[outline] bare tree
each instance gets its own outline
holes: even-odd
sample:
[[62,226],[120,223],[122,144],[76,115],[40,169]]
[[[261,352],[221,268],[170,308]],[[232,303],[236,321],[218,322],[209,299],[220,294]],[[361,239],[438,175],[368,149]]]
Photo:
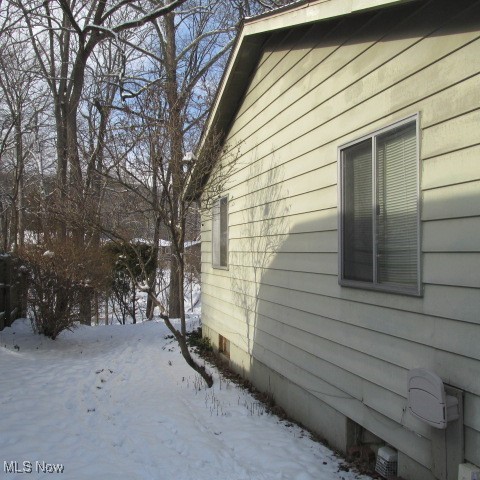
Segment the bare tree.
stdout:
[[[74,0],[62,0],[38,3],[31,0],[11,0],[22,12],[31,45],[35,53],[40,70],[49,87],[54,106],[57,147],[57,188],[62,207],[68,204],[69,209],[81,218],[85,199],[85,185],[95,185],[88,176],[93,170],[84,168],[79,148],[79,108],[85,86],[87,67],[94,51],[103,42],[111,42],[121,49],[122,33],[134,29],[138,29],[159,17],[166,15],[175,8],[183,4],[186,0],[175,0],[161,5],[140,2],[136,0],[121,0],[112,4],[102,0],[95,0],[86,4],[79,4]],[[73,231],[76,241],[84,241],[84,232],[80,225],[73,225]],[[59,234],[65,238],[67,232],[67,225],[61,221]]]
[[[139,81],[140,75],[135,75],[135,80],[129,82],[127,76],[122,85],[122,94],[130,110],[143,117],[143,124],[150,137],[148,148],[153,175],[152,194],[158,198],[159,189],[164,190],[166,185],[159,186],[156,173],[160,164],[164,169],[165,183],[171,194],[167,227],[172,245],[169,314],[173,318],[181,318],[183,299],[181,295],[182,274],[180,260],[184,253],[187,214],[181,198],[187,164],[184,160],[197,142],[223,68],[227,53],[231,48],[239,19],[239,11],[230,1],[218,0],[203,2],[189,0],[182,6],[182,10],[173,11],[154,22],[152,34],[144,50],[151,62],[153,68],[143,76],[143,83]],[[157,219],[155,241],[159,240],[160,219]],[[150,310],[153,303],[149,302]]]
[[[155,304],[160,308],[162,317],[178,341],[185,359],[211,386],[212,380],[204,368],[195,362],[188,351],[184,298],[185,257],[184,252],[188,218],[196,207],[193,196],[185,194],[192,167],[199,171],[210,166],[195,165],[195,157],[188,153],[194,150],[207,115],[229,51],[242,16],[280,5],[278,1],[178,0],[149,2],[145,0],[93,0],[84,4],[73,0],[50,0],[40,3],[33,0],[3,0],[15,14],[7,25],[28,41],[35,58],[35,66],[50,94],[56,153],[56,183],[45,209],[56,224],[52,230],[61,245],[71,242],[86,249],[99,243],[99,230],[119,242],[131,240],[135,229],[128,221],[136,217],[152,226],[152,261],[157,262],[157,251],[162,229],[168,233],[171,246],[170,297],[167,303],[160,301],[155,290],[155,275],[145,274],[138,286],[148,292],[150,312]],[[106,210],[106,196],[127,199],[135,195],[135,202],[119,202],[126,207],[122,211]],[[207,147],[213,159],[217,154],[220,146],[217,140]],[[228,171],[216,172],[217,186],[228,178]],[[4,129],[6,139],[10,139],[15,129],[14,124],[11,131]],[[176,327],[173,318],[180,318],[180,327]],[[82,285],[82,279],[76,279],[75,284]]]
[[[153,245],[157,248],[161,230],[169,234],[171,253],[169,301],[164,303],[155,293],[155,276],[144,276],[145,281],[141,287],[148,293],[149,315],[154,305],[160,308],[162,318],[177,340],[187,362],[211,385],[211,379],[207,372],[193,360],[188,350],[184,300],[185,256],[184,248],[189,216],[197,207],[194,199],[202,185],[188,185],[191,171],[195,168],[197,178],[210,171],[210,165],[196,165],[195,158],[191,153],[198,141],[238,27],[238,23],[245,12],[258,11],[261,5],[247,2],[218,0],[203,2],[189,0],[179,9],[173,11],[155,21],[151,32],[141,49],[149,60],[152,69],[128,73],[122,78],[121,91],[129,134],[122,135],[124,156],[116,156],[115,179],[137,196],[153,217]],[[212,199],[228,178],[229,168],[214,172],[210,186]],[[204,148],[211,151],[205,155],[212,159],[218,155],[219,144],[217,139]],[[178,329],[172,319],[181,319]],[[187,185],[190,189],[189,195],[185,195]],[[236,160],[232,152],[232,163]]]
[[[156,275],[146,276],[142,286],[148,293],[148,316],[152,315],[154,306],[160,307],[162,317],[178,341],[187,362],[204,376],[208,384],[212,380],[201,367],[196,364],[188,351],[184,301],[185,257],[184,247],[187,233],[188,220],[196,209],[195,203],[185,200],[184,193],[188,176],[195,162],[191,153],[199,137],[228,53],[233,42],[239,18],[239,10],[230,2],[223,0],[204,2],[189,0],[179,9],[172,11],[153,22],[152,30],[140,48],[148,60],[151,68],[126,71],[120,86],[124,109],[125,134],[121,135],[123,155],[113,154],[116,164],[110,171],[115,174],[115,181],[123,185],[136,195],[140,203],[149,211],[153,228],[151,240],[155,248],[152,260],[157,272],[158,250],[161,233],[168,235],[171,250],[169,300],[166,304],[158,299],[155,288]],[[180,328],[176,329],[170,319],[180,318]],[[130,45],[135,50],[139,50],[138,46]]]
[[[134,152],[136,161],[132,164],[127,160],[119,161],[114,167],[116,184],[128,190],[136,199],[132,204],[136,205],[135,215],[141,214],[151,216],[157,224],[163,225],[171,238],[184,239],[184,228],[191,209],[196,207],[196,199],[203,188],[203,183],[199,180],[208,175],[210,176],[209,189],[210,202],[205,198],[206,202],[211,204],[219,191],[221,191],[228,180],[235,162],[235,149],[228,150],[231,160],[230,164],[211,171],[210,163],[197,164],[193,158],[188,162],[189,168],[182,169],[181,189],[178,193],[174,188],[169,162],[159,156],[151,158],[152,148],[148,141],[152,139],[147,136],[146,158],[140,158],[142,147],[137,150],[126,147],[125,150]],[[184,301],[185,259],[184,244],[170,242],[171,253],[177,257],[178,271],[170,271],[170,288],[178,288],[178,295],[182,299],[179,317],[169,316],[168,300],[151,288],[149,270],[153,261],[155,261],[155,272],[159,273],[156,261],[158,253],[156,249],[152,249],[152,255],[143,258],[140,249],[137,253],[135,265],[140,267],[142,271],[140,275],[132,269],[129,277],[136,280],[138,289],[147,293],[152,305],[159,308],[161,317],[176,339],[187,363],[204,378],[209,387],[213,384],[212,378],[202,365],[198,364],[192,356],[188,348],[187,328]],[[135,234],[135,230],[125,230],[122,223],[107,228],[106,223],[102,226],[104,233],[119,244],[128,243],[131,250],[135,249],[135,243],[131,241]],[[212,139],[209,145],[204,145],[204,154],[211,159],[218,157],[220,153],[220,145],[217,139]],[[130,142],[138,146],[141,142],[137,134]],[[195,169],[195,182],[189,181],[191,169]],[[120,204],[116,207],[125,214],[125,204]],[[176,274],[178,281],[175,287],[171,279]],[[173,218],[177,218],[180,222],[174,223]],[[175,320],[179,319],[179,327]],[[156,190],[151,188],[156,184]]]
[[[49,90],[52,101],[55,130],[57,164],[55,189],[50,196],[48,208],[49,223],[55,225],[51,233],[64,242],[74,241],[78,245],[87,247],[99,236],[85,228],[91,215],[98,215],[98,201],[100,183],[96,174],[103,159],[103,144],[110,103],[118,87],[111,87],[106,103],[102,103],[97,96],[89,101],[97,109],[100,119],[97,146],[86,159],[81,148],[81,113],[88,108],[84,103],[89,77],[89,69],[95,64],[108,70],[109,65],[100,65],[94,55],[106,44],[110,44],[115,50],[122,52],[131,31],[136,30],[140,31],[153,21],[183,4],[187,0],[173,0],[161,6],[140,0],[122,0],[112,3],[102,0],[94,0],[85,4],[72,0],[37,2],[33,0],[9,0],[8,5],[23,22],[14,24],[9,23],[9,27],[28,40],[35,56],[36,66]],[[81,319],[86,323],[91,322],[90,289],[85,288]],[[124,59],[120,53],[121,60],[116,73],[118,79],[123,75]],[[23,175],[19,175],[18,184],[21,188]],[[14,211],[23,211],[17,207]],[[20,138],[16,145],[21,145]]]
[[27,44],[13,31],[7,36],[2,36],[0,43],[0,90],[2,97],[0,104],[0,119],[2,136],[0,140],[0,156],[2,167],[2,182],[8,181],[2,185],[3,225],[3,250],[15,250],[24,244],[26,224],[26,201],[27,175],[32,176],[35,149],[39,139],[39,123],[46,106],[45,92],[36,70],[34,58]]

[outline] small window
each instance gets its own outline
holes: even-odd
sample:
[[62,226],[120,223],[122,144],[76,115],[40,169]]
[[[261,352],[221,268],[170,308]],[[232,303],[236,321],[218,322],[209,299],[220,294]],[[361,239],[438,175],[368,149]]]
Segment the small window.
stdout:
[[378,289],[420,295],[419,217],[417,117],[397,124],[340,148],[340,283],[344,285]]
[[228,200],[226,196],[217,200],[214,204],[213,208],[212,231],[212,258],[213,266],[219,268],[228,268]]

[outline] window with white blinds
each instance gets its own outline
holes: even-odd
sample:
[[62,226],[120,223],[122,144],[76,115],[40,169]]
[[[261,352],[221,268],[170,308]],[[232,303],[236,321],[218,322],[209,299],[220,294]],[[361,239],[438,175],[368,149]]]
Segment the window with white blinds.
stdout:
[[359,286],[420,295],[419,252],[419,221],[417,124],[416,117],[380,131],[340,149],[341,229],[340,252],[341,250],[340,281],[343,285]]
[[213,206],[212,231],[212,263],[214,267],[221,268],[227,268],[228,264],[228,200],[226,196],[216,200]]

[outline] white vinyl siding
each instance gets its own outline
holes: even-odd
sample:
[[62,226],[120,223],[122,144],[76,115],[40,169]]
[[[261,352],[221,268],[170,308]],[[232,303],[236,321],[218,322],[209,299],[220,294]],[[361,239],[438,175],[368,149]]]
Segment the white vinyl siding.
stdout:
[[419,224],[417,126],[415,119],[403,122],[369,136],[357,142],[340,148],[341,188],[341,239],[340,246],[341,270],[340,282],[345,285],[382,289],[404,293],[419,294]]
[[214,267],[219,268],[228,268],[228,199],[226,196],[217,200],[214,204],[213,209],[212,227],[213,233],[212,244],[212,262]]

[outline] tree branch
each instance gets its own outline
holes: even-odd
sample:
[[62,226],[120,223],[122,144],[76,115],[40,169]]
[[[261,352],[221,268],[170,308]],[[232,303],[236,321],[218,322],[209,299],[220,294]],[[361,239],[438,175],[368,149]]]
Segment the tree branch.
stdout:
[[66,0],[59,0],[60,5],[62,10],[67,17],[70,23],[80,37],[83,38],[84,34],[84,33],[76,21],[74,16]]
[[145,25],[145,24],[154,20],[171,12],[176,8],[186,2],[188,0],[175,0],[167,5],[158,7],[151,12],[138,19],[130,21],[125,22],[112,28],[112,31],[116,32],[116,33]]

